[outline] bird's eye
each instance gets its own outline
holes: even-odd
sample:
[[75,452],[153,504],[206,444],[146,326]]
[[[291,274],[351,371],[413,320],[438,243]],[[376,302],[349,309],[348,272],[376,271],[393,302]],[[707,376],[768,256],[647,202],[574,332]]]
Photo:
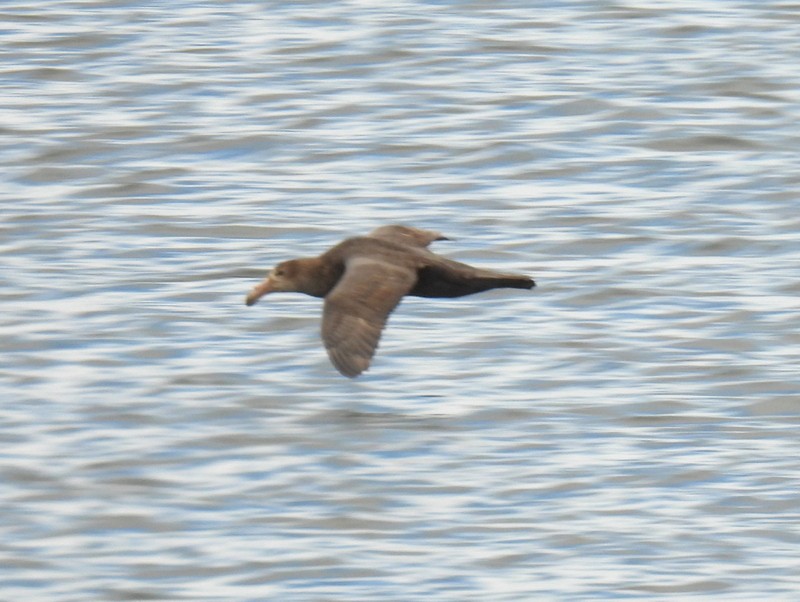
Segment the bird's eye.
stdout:
[[283,275],[284,273],[285,272],[281,269],[275,269],[274,271],[274,275],[279,277]]

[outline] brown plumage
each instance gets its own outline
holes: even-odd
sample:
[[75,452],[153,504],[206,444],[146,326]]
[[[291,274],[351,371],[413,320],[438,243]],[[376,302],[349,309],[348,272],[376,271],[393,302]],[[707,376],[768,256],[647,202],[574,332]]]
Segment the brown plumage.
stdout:
[[274,292],[299,292],[325,299],[322,324],[322,338],[332,363],[343,375],[353,378],[368,369],[389,315],[405,295],[424,297],[459,297],[497,288],[531,289],[536,285],[530,277],[477,268],[436,255],[426,248],[435,240],[449,240],[437,232],[397,225],[379,227],[366,236],[347,239],[317,257],[290,260],[278,264],[264,281],[253,289],[246,297],[246,305],[251,306],[263,295]]

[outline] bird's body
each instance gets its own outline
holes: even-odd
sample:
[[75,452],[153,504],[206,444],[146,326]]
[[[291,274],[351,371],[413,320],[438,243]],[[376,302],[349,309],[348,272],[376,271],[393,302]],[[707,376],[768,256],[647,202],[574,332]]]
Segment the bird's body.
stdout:
[[378,228],[368,235],[346,239],[318,257],[290,260],[277,265],[265,280],[251,291],[246,300],[247,305],[253,305],[261,296],[273,292],[299,292],[325,299],[322,326],[322,337],[332,363],[344,376],[356,377],[368,368],[388,316],[405,295],[435,298],[459,297],[496,288],[532,289],[536,283],[527,276],[503,273],[477,268],[439,256],[426,248],[432,241],[448,239],[438,233],[404,226],[392,225]]

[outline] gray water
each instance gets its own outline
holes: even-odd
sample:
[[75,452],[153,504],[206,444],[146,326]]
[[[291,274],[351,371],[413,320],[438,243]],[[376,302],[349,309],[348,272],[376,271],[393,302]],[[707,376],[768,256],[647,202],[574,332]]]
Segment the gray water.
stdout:
[[[0,112],[2,300],[0,323],[0,600],[386,600],[488,601],[630,599],[799,600],[800,568],[800,7],[792,2],[377,2],[27,2],[0,6]],[[277,260],[319,253],[343,238],[390,222],[438,229],[456,240],[434,243],[438,253],[477,265],[531,274],[540,285],[534,291],[502,290],[456,300],[407,299],[392,316],[371,371],[352,382],[331,367],[318,337],[320,300],[294,295],[274,296],[246,309],[243,296]]]

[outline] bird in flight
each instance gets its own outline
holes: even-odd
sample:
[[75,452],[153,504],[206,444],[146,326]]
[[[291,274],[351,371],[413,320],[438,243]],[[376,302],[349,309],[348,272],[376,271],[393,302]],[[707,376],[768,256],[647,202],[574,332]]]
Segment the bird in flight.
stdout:
[[478,268],[437,255],[427,248],[433,241],[450,240],[438,232],[399,225],[386,225],[378,228],[366,235],[346,239],[317,257],[294,259],[282,262],[272,269],[265,280],[253,288],[246,298],[246,305],[252,306],[264,295],[277,292],[297,292],[324,299],[322,326],[322,340],[332,363],[341,374],[354,379],[368,368],[377,348],[382,331],[390,314],[405,295],[433,298],[448,298],[459,297],[497,288],[532,289],[536,284],[529,276]]

